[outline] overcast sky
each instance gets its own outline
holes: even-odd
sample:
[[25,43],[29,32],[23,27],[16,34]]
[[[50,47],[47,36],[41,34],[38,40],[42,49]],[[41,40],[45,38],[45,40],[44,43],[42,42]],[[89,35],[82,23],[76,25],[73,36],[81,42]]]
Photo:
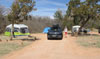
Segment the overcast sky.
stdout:
[[[63,12],[64,14],[66,12],[67,8],[66,4],[70,1],[68,0],[34,0],[36,1],[36,4],[35,8],[37,8],[37,11],[32,11],[30,14],[34,16],[47,16],[53,18],[54,14],[57,10],[57,9],[61,9]],[[10,8],[10,7],[12,4],[14,0],[0,0],[0,5],[2,5],[6,7],[6,8]]]

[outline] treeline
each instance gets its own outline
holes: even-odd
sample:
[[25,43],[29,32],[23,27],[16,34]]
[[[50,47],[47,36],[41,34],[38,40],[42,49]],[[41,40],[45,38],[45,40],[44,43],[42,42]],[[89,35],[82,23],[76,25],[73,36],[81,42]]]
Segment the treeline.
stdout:
[[0,33],[4,32],[5,27],[7,24],[5,19],[7,18],[4,16],[4,11],[5,13],[4,8],[4,7],[0,5]]
[[[28,20],[25,20],[19,24],[24,24],[28,26],[29,27],[29,31],[32,33],[38,33],[43,32],[43,31],[45,27],[49,27],[53,25],[55,22],[54,20],[49,18],[50,17],[40,17],[32,16],[32,18]],[[5,29],[7,25],[11,24],[8,20],[6,16],[5,15],[3,19],[0,18],[0,34],[5,32]]]
[[[42,32],[44,28],[50,26],[56,22],[52,19],[48,17],[44,17],[34,16],[30,16],[32,17],[27,19],[29,20],[23,20],[25,21],[18,23],[21,24],[25,24],[30,27],[29,28],[29,29],[31,33],[37,33]],[[11,22],[9,20],[7,15],[5,15],[6,10],[5,9],[3,6],[0,6],[0,34],[5,32],[5,29],[7,25],[11,24]]]
[[56,19],[59,20],[62,25],[63,26],[67,26],[69,30],[70,29],[72,28],[72,26],[76,25],[80,25],[81,26],[80,31],[83,27],[88,28],[99,28],[100,26],[99,22],[100,24],[100,0],[92,0],[94,1],[90,0],[83,0],[85,1],[79,0],[70,0],[68,4],[65,5],[69,8],[66,10],[66,14],[64,16],[63,14],[60,9],[60,12],[58,9],[57,12],[55,14]]
[[[88,0],[83,0],[85,1],[79,0],[70,0],[68,4],[66,4],[66,9],[68,6],[68,10],[67,8],[66,11],[63,15],[63,13],[60,9],[56,11],[55,16],[54,14],[55,20],[56,21],[49,19],[51,18],[45,17],[38,17],[36,16],[32,17],[29,15],[28,14],[32,11],[37,9],[35,8],[34,7],[36,2],[33,0],[14,0],[16,1],[12,4],[11,8],[11,12],[8,13],[6,17],[4,14],[5,14],[2,7],[1,9],[0,7],[0,32],[3,32],[4,30],[5,25],[9,24],[8,21],[9,18],[11,24],[19,23],[23,23],[28,25],[30,29],[31,32],[42,32],[45,27],[50,26],[52,25],[50,24],[56,23],[56,22],[60,24],[60,26],[64,29],[65,26],[69,27],[67,28],[69,29],[73,28],[71,27],[75,25],[79,25],[81,26],[79,31],[80,33],[80,31],[83,27],[88,28],[99,28],[100,26],[99,22],[100,24],[100,0],[92,0],[94,1]],[[20,6],[25,6],[23,7]]]
[[36,33],[43,32],[43,31],[45,27],[49,27],[53,25],[55,22],[54,20],[48,17],[43,17],[33,16],[32,19],[28,20],[25,20],[21,23],[28,25],[29,27],[30,32],[32,33]]

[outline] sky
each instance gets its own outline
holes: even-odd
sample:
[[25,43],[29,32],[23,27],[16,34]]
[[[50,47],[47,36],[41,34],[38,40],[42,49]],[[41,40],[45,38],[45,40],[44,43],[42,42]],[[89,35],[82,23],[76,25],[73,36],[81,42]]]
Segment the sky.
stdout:
[[[34,11],[30,12],[31,15],[36,16],[44,16],[42,17],[46,16],[51,18],[55,18],[53,17],[55,12],[59,9],[63,11],[63,15],[64,13],[65,15],[67,8],[66,4],[70,1],[68,0],[34,0],[36,1],[36,4],[35,8],[37,8],[37,11]],[[0,0],[0,5],[7,7],[5,8],[10,8],[10,7],[12,4],[14,0]]]

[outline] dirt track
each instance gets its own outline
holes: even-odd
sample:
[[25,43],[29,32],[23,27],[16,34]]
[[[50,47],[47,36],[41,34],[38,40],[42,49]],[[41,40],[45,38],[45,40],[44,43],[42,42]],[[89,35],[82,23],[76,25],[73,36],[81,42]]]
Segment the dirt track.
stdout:
[[22,50],[11,53],[4,57],[3,59],[100,59],[100,49],[92,48],[85,48],[80,46],[75,43],[76,38],[72,37],[69,35],[68,38],[64,38],[63,40],[47,40],[46,35],[44,34],[35,34],[33,35],[42,39],[34,42],[33,43],[33,44],[29,46],[28,46],[23,49]]

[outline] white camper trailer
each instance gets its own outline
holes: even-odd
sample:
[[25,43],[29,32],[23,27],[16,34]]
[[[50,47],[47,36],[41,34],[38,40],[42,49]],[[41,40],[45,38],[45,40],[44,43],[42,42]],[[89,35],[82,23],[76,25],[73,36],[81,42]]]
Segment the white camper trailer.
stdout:
[[72,28],[72,32],[78,32],[80,27],[78,24],[77,26],[73,26]]

